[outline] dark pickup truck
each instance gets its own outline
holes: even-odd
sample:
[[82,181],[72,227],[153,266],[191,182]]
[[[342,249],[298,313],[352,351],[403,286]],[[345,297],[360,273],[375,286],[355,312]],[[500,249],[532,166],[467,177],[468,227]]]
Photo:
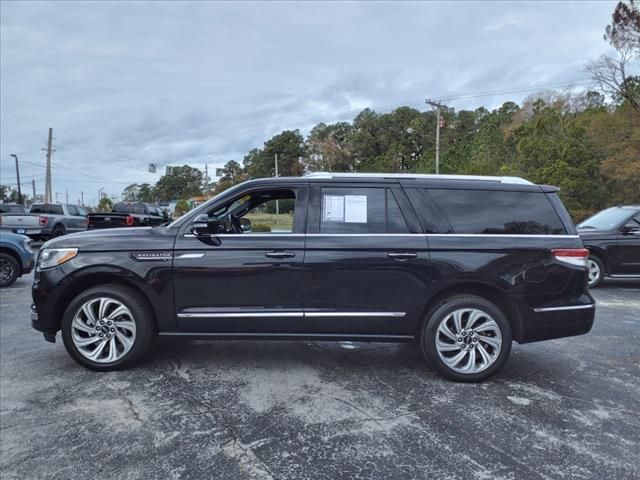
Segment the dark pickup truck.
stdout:
[[123,227],[150,226],[158,226],[168,221],[167,216],[159,209],[153,205],[144,203],[116,203],[110,213],[92,213],[88,215],[88,229],[118,228]]

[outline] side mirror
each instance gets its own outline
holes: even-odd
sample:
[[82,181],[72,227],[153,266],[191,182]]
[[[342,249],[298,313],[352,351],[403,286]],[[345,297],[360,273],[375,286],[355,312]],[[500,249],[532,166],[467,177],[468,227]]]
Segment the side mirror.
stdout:
[[628,225],[624,225],[621,229],[621,233],[624,235],[640,235],[640,227],[634,224],[626,224]]
[[246,218],[240,218],[240,223],[242,232],[246,233],[250,233],[252,230],[252,225],[250,220]]
[[208,215],[204,214],[199,214],[195,219],[191,225],[190,228],[191,233],[196,236],[207,236],[211,234],[209,226],[209,219]]

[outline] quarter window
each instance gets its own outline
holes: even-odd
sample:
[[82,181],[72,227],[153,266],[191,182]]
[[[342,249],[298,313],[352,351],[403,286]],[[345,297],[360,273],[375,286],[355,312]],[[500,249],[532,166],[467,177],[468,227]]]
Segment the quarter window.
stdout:
[[364,234],[369,233],[408,233],[408,227],[395,198],[389,189],[381,188],[322,188],[321,193],[321,206],[320,233]]
[[543,193],[476,190],[430,189],[429,192],[438,208],[445,216],[455,233],[472,234],[565,234],[566,230],[551,203]]

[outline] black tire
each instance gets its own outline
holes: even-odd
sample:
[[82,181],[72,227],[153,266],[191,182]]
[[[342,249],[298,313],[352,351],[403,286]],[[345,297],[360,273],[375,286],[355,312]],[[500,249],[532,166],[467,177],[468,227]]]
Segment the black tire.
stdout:
[[[444,299],[432,308],[425,318],[420,335],[420,343],[422,352],[426,359],[444,376],[449,379],[460,382],[480,382],[495,374],[506,362],[510,354],[512,342],[512,333],[508,320],[502,311],[496,305],[484,298],[474,295],[454,295]],[[491,364],[481,371],[474,373],[461,373],[451,368],[441,359],[436,347],[436,341],[440,324],[454,311],[468,308],[477,309],[489,315],[497,324],[502,340],[499,352]]]
[[17,261],[14,257],[8,254],[4,253],[0,253],[0,287],[7,287],[11,285],[19,278],[20,274],[20,266]]
[[[605,267],[603,262],[597,256],[593,255],[589,255],[588,260],[588,288],[595,288],[601,283],[604,278],[605,274]],[[597,269],[597,273],[594,278],[592,274],[593,268]]]
[[64,226],[62,225],[55,225],[52,231],[51,238],[53,238],[65,235],[66,231]]
[[[89,289],[79,294],[68,306],[64,314],[62,322],[62,337],[66,350],[75,361],[86,368],[97,371],[109,371],[126,369],[133,365],[144,356],[149,349],[156,334],[156,328],[154,316],[148,304],[142,296],[135,291],[128,288],[114,285],[100,285]],[[87,301],[101,297],[105,297],[116,300],[128,308],[132,315],[136,331],[132,347],[123,357],[113,362],[105,363],[93,361],[83,355],[75,344],[72,335],[72,323],[75,315]]]

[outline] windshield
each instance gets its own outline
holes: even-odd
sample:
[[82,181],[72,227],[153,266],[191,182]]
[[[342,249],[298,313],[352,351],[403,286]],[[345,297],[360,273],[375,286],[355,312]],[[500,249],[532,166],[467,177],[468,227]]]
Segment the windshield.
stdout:
[[633,214],[633,211],[629,209],[615,207],[600,212],[585,220],[578,225],[578,228],[585,229],[610,230],[615,228],[621,224]]

